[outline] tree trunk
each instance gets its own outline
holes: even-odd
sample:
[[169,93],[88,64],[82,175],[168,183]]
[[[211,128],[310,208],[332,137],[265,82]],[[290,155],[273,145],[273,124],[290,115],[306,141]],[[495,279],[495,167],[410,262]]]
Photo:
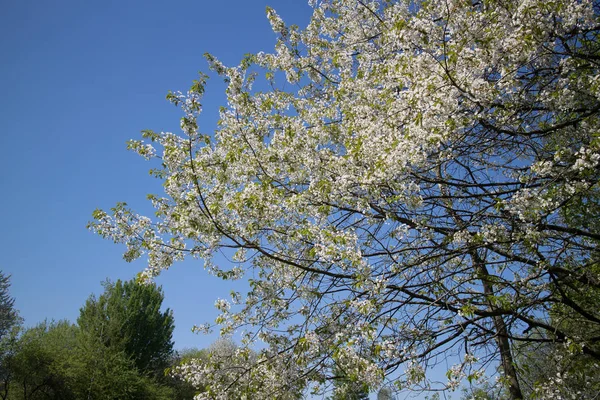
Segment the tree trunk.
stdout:
[[[509,340],[507,327],[502,315],[494,315],[493,318],[494,327],[496,332],[496,340],[500,353],[502,369],[507,380],[511,400],[522,400],[523,396],[518,379],[511,350],[511,345]],[[471,256],[475,265],[476,270],[480,277],[486,297],[489,299],[495,294],[493,285],[490,281],[490,276],[486,266],[482,259],[476,251],[472,251]],[[490,300],[489,305],[490,311],[495,311],[495,307]]]

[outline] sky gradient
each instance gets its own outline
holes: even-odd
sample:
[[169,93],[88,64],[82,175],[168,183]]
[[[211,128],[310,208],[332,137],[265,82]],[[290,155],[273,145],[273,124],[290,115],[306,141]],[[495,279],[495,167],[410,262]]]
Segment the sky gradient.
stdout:
[[[149,193],[161,193],[161,182],[147,175],[150,164],[126,149],[126,140],[140,137],[140,130],[177,131],[182,113],[164,99],[168,91],[186,91],[199,71],[209,72],[203,54],[208,51],[228,65],[236,65],[245,53],[272,50],[276,39],[265,16],[265,6],[274,7],[286,22],[306,26],[312,11],[304,0],[231,0],[226,2],[190,1],[132,1],[0,0],[0,125],[1,173],[0,178],[0,208],[2,215],[0,269],[11,276],[11,293],[16,299],[15,305],[28,327],[47,319],[76,321],[80,308],[91,293],[101,294],[103,280],[129,279],[145,267],[143,260],[128,265],[122,258],[123,247],[102,239],[85,229],[94,208],[108,209],[122,200],[144,215],[153,212],[144,197]],[[165,291],[165,305],[174,311],[176,327],[174,336],[176,348],[206,347],[213,338],[190,333],[191,325],[213,320],[216,314],[213,304],[217,297],[228,297],[231,285],[207,274],[199,263],[187,262],[175,266],[157,279]],[[214,130],[219,105],[225,104],[221,79],[212,74],[207,88],[201,130],[208,133]]]

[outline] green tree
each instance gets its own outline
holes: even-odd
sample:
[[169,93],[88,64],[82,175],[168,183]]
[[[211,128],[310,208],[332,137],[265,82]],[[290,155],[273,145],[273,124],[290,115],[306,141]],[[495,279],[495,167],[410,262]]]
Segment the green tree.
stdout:
[[14,308],[14,299],[10,296],[9,291],[10,283],[9,276],[4,275],[0,270],[0,399],[6,399],[10,389],[13,371],[8,367],[16,351],[17,339],[20,328],[21,319],[19,318],[18,313]]
[[4,398],[9,399],[35,400],[40,399],[77,399],[76,394],[73,389],[73,382],[72,355],[77,346],[76,338],[77,327],[66,321],[50,322],[46,321],[24,331],[19,338],[11,355],[6,361],[10,376],[5,383],[6,388]]
[[133,361],[124,351],[108,347],[94,335],[84,331],[80,331],[76,350],[72,355],[72,370],[68,372],[75,377],[72,384],[73,390],[76,394],[76,398],[93,400],[110,399],[135,400],[173,400],[173,390],[155,379],[140,372],[136,367]]
[[14,308],[14,298],[11,297],[9,293],[10,281],[10,277],[6,275],[0,270],[0,339],[13,328],[12,327],[19,322],[18,312]]
[[138,371],[133,362],[124,352],[106,347],[102,342],[67,321],[43,322],[23,332],[16,342],[14,350],[6,360],[6,367],[9,372],[8,379],[4,381],[4,388],[1,392],[2,398],[7,400],[70,399],[83,399],[94,400],[99,399],[144,400],[169,400],[173,398],[171,389]]
[[12,328],[4,337],[0,338],[0,399],[5,400],[7,399],[13,382],[14,372],[11,366],[15,354],[17,350],[18,339],[18,335],[21,329],[21,327],[17,325]]
[[149,373],[156,378],[164,378],[164,371],[169,365],[169,361],[173,351],[172,335],[174,327],[172,312],[168,309],[164,311],[160,310],[164,297],[162,290],[154,284],[139,284],[133,280],[124,282],[119,279],[116,283],[108,282],[104,284],[104,293],[97,298],[92,295],[81,309],[78,324],[83,331],[97,338],[103,345],[112,350],[121,351],[133,360],[135,366],[143,373]]

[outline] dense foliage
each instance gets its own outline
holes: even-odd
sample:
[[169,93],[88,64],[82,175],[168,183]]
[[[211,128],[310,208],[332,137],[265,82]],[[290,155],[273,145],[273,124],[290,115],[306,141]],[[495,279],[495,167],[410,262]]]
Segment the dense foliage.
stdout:
[[172,334],[174,329],[174,319],[170,310],[160,311],[164,296],[161,289],[154,285],[141,285],[133,281],[123,282],[119,279],[116,283],[106,282],[104,286],[105,292],[97,298],[93,295],[87,300],[85,306],[80,309],[80,316],[77,322],[82,330],[92,335],[107,347],[122,351],[134,361],[136,368],[145,373],[151,373],[156,377],[164,376],[164,370],[168,367],[173,350]]
[[138,285],[133,281],[125,282],[105,283],[105,292],[97,299],[91,296],[81,310],[80,327],[65,321],[43,322],[27,330],[16,326],[0,342],[0,399],[7,400],[70,399],[175,400],[192,400],[196,390],[174,379],[165,376],[165,369],[173,364],[171,335],[173,328],[173,318],[169,310],[160,312],[163,297],[160,289],[153,285]]
[[99,341],[83,332],[76,326],[64,321],[53,323],[44,322],[22,332],[10,356],[3,360],[9,373],[3,384],[0,394],[2,399],[13,400],[62,399],[91,399],[169,400],[173,398],[171,389],[140,373],[125,353],[105,346]]
[[[236,399],[249,392],[266,399],[307,383],[315,393],[333,386],[340,397],[350,385],[332,385],[341,370],[345,381],[363,383],[372,391],[391,381],[399,388],[455,390],[462,381],[479,382],[499,365],[499,381],[511,399],[523,398],[522,375],[516,363],[528,354],[526,343],[554,343],[597,362],[600,358],[599,313],[600,167],[600,5],[594,0],[451,0],[405,1],[313,0],[314,13],[306,30],[286,25],[271,8],[266,12],[278,39],[274,52],[247,56],[238,67],[227,67],[209,55],[210,66],[228,82],[226,107],[221,108],[217,132],[208,135],[196,124],[207,77],[202,76],[188,93],[167,96],[184,110],[180,134],[144,132],[146,141],[132,141],[129,147],[146,158],[160,161],[152,173],[164,181],[165,196],[151,195],[157,217],[153,221],[119,204],[109,213],[97,209],[91,227],[101,235],[127,245],[126,260],[148,255],[147,279],[187,256],[204,259],[207,270],[225,279],[249,279],[251,291],[215,302],[221,313],[217,321],[223,334],[245,329],[245,347],[262,340],[262,352],[254,359],[243,346],[232,354],[241,365],[223,374],[216,362],[191,370],[192,377],[206,383],[209,389],[201,398]],[[432,368],[448,365],[446,382],[434,383],[429,377]],[[232,263],[215,257],[223,249],[236,251]],[[567,315],[584,329],[573,330],[559,315]],[[548,396],[561,396],[547,386]]]

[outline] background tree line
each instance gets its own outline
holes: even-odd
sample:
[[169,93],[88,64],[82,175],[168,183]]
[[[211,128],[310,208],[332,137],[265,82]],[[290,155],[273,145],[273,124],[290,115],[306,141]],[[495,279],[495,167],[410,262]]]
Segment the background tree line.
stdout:
[[[231,338],[221,338],[206,349],[190,348],[178,352],[173,349],[172,335],[174,327],[173,312],[160,310],[164,297],[161,289],[154,284],[141,285],[133,281],[104,282],[104,293],[97,298],[92,295],[86,300],[76,324],[65,321],[52,322],[44,321],[30,328],[23,328],[18,313],[14,308],[14,299],[9,296],[9,278],[0,272],[0,400],[20,399],[191,399],[197,394],[206,390],[203,381],[185,382],[186,374],[181,372],[181,366],[193,362],[201,364],[210,360],[222,363],[223,371],[240,366],[235,361],[237,346]],[[515,365],[520,372],[522,389],[527,398],[544,398],[544,386],[561,387],[560,396],[579,398],[592,398],[600,392],[600,377],[597,363],[582,352],[567,348],[561,343],[551,343],[543,340],[537,343],[523,345],[519,350],[522,355]],[[509,398],[509,394],[501,386],[469,382],[462,390],[462,399],[488,400]],[[336,386],[348,386],[345,397],[333,394],[329,400],[356,399],[369,399],[369,389],[364,383],[351,379],[341,367],[337,372]],[[576,333],[584,328],[558,305],[552,317],[561,322],[564,329]],[[378,392],[377,400],[391,400],[395,398],[391,387],[385,387]],[[303,399],[304,387],[291,387],[288,395],[292,398]],[[540,332],[532,332],[533,336],[549,339]],[[251,352],[247,356],[256,361],[257,353]],[[259,398],[248,392],[248,399]]]
[[8,294],[9,278],[0,274],[0,400],[73,399],[192,399],[196,392],[192,386],[169,376],[166,372],[179,362],[180,357],[173,349],[172,335],[174,327],[174,319],[171,310],[160,311],[164,296],[161,289],[154,284],[142,285],[132,281],[104,282],[104,293],[98,297],[90,296],[81,309],[77,324],[66,321],[44,321],[30,328],[23,328],[14,306],[14,300]]

